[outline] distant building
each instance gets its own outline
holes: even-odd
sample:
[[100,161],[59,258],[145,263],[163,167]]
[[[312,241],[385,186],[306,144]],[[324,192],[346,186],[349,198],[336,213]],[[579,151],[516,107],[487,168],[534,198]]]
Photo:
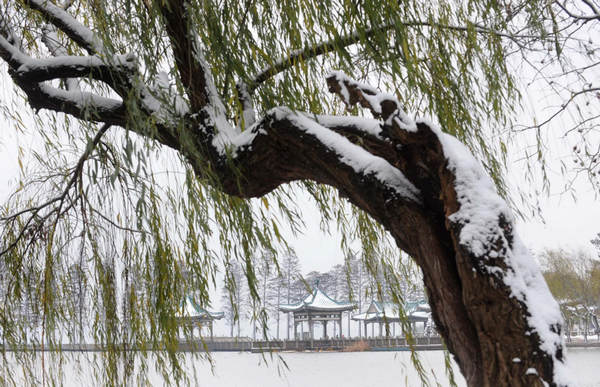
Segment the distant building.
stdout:
[[219,320],[224,317],[224,312],[212,312],[200,307],[188,294],[182,302],[179,313],[176,316],[178,320],[180,329],[186,327],[191,330],[193,339],[194,333],[197,327],[199,337],[202,337],[202,327],[208,327],[209,329],[211,339],[213,336],[213,320]]
[[[356,309],[356,304],[349,302],[342,302],[334,300],[322,291],[319,287],[317,282],[314,287],[314,290],[300,301],[292,304],[283,304],[279,305],[279,310],[286,313],[293,313],[294,319],[294,337],[298,339],[298,326],[300,326],[301,334],[301,338],[314,339],[314,323],[322,324],[323,328],[323,337],[328,338],[327,328],[328,322],[338,323],[339,329],[339,334],[342,335],[342,313]],[[304,323],[308,323],[308,335],[304,335]]]
[[373,300],[365,312],[351,316],[353,320],[363,323],[364,332],[364,336],[368,337],[368,324],[371,324],[371,336],[375,337],[375,325],[379,325],[379,331],[378,336],[383,336],[382,328],[387,324],[390,328],[392,336],[396,336],[396,324],[398,324],[402,333],[402,322],[405,321],[410,324],[412,333],[417,331],[416,323],[422,323],[424,333],[430,323],[431,311],[429,305],[424,301],[419,301],[407,302],[403,309],[404,319],[397,304],[389,302],[381,302]]

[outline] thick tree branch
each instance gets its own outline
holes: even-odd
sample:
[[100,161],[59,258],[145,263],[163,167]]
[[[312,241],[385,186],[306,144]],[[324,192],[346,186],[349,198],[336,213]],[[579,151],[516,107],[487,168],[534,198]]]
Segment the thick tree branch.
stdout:
[[74,18],[61,7],[56,6],[47,0],[24,0],[24,3],[33,9],[38,10],[48,22],[54,25],[66,34],[71,39],[90,54],[96,54],[103,52],[103,44],[94,34],[90,29],[86,27]]
[[135,57],[132,55],[119,55],[114,57],[108,62],[96,56],[81,57],[73,56],[65,56],[42,59],[29,58],[26,62],[20,65],[14,72],[14,76],[30,82],[41,82],[61,78],[68,78],[89,77],[96,80],[101,81],[117,89],[121,88],[123,83],[129,83],[136,71],[135,64]]
[[192,24],[186,10],[187,0],[169,0],[161,3],[160,11],[163,16],[166,29],[171,45],[177,68],[182,82],[190,100],[192,111],[197,111],[209,103],[209,94],[207,78],[211,76],[204,67],[204,65],[197,57],[201,54],[192,29]]
[[[52,25],[45,25],[42,30],[42,41],[46,46],[52,55],[56,57],[63,56],[68,56],[69,54],[66,49],[61,43],[57,33],[57,28]],[[70,91],[75,91],[80,89],[79,81],[75,78],[66,78],[65,81],[66,89]],[[68,2],[64,5],[67,6]]]
[[[442,233],[449,237],[453,246],[454,256],[450,258],[448,273],[455,273],[462,293],[461,305],[453,305],[452,310],[464,308],[468,321],[462,322],[476,337],[470,337],[472,354],[462,353],[465,341],[456,341],[455,332],[448,324],[453,319],[438,312],[444,308],[438,303],[446,297],[439,293],[439,286],[431,283],[430,277],[439,261],[431,262],[427,252],[418,252],[414,257],[422,268],[432,304],[437,325],[447,330],[444,335],[470,385],[514,385],[517,379],[521,385],[541,384],[545,382],[555,385],[568,384],[561,376],[565,367],[561,331],[562,319],[539,270],[514,233],[514,225],[509,209],[496,193],[493,184],[466,148],[455,139],[426,122],[412,122],[400,108],[396,99],[352,80],[339,73],[334,73],[328,79],[330,90],[340,96],[347,104],[358,104],[370,110],[384,121],[388,137],[402,146],[399,151],[409,163],[398,167],[420,190],[425,204],[438,220],[440,216],[445,219]],[[495,368],[482,370],[459,360],[464,354],[466,359],[480,358],[483,364],[503,365],[506,369]],[[503,326],[501,340],[493,339],[492,330],[498,329],[500,315]],[[554,307],[542,312],[537,304],[541,298]],[[529,364],[510,365],[515,355]],[[527,372],[525,367],[534,367],[535,373]],[[426,170],[426,176],[419,176],[419,171]],[[451,281],[452,277],[437,274]]]

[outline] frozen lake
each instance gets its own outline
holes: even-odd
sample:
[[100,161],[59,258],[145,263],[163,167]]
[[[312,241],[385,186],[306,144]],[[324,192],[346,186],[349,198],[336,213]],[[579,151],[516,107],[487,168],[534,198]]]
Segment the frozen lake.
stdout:
[[[282,372],[282,376],[278,375],[276,360],[267,367],[262,360],[261,355],[244,353],[215,353],[216,366],[215,375],[211,375],[208,367],[197,371],[202,373],[200,380],[206,381],[206,386],[255,387],[296,386],[319,386],[370,387],[393,386],[418,386],[422,384],[410,360],[410,352],[344,352],[340,353],[285,353],[281,355],[290,369]],[[600,386],[600,373],[598,369],[600,362],[600,349],[596,348],[572,349],[568,353],[574,375],[578,375],[582,387]],[[443,386],[450,385],[444,367],[444,356],[442,351],[422,351],[417,353],[429,376],[430,384],[434,386],[438,383]],[[458,370],[457,366],[452,364],[458,386],[464,386],[465,382]]]
[[[277,356],[266,355],[268,366],[260,354],[225,352],[213,353],[216,368],[212,371],[209,363],[187,355],[189,375],[194,384],[201,386],[220,387],[231,387],[330,386],[358,387],[405,386],[420,386],[421,382],[417,373],[412,365],[409,352],[362,352],[284,353],[280,354],[288,369]],[[600,386],[600,373],[597,368],[600,363],[600,348],[572,348],[568,351],[573,374],[579,378],[580,385],[585,387]],[[60,384],[66,386],[97,386],[84,358],[90,359],[98,355],[89,353],[85,355],[77,354],[78,361],[71,360],[63,370],[66,376]],[[449,386],[444,365],[444,355],[442,351],[422,351],[417,353],[429,377],[430,385]],[[453,366],[458,386],[465,386],[464,380],[455,365]],[[156,374],[150,377],[154,386],[161,385]],[[22,385],[39,385],[40,380],[28,380]],[[153,366],[149,363],[150,374],[154,373]],[[47,366],[52,362],[46,359]]]

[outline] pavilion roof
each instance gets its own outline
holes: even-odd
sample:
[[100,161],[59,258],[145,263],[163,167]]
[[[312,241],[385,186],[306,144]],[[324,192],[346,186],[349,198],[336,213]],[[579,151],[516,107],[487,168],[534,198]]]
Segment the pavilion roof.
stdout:
[[[365,312],[351,316],[353,320],[370,321],[388,320],[391,321],[400,321],[400,315],[398,305],[391,302],[381,302],[373,300]],[[426,321],[430,315],[430,307],[425,301],[421,300],[419,301],[409,301],[404,306],[404,311],[409,321]]]
[[213,312],[203,308],[195,302],[191,296],[187,295],[181,304],[179,313],[178,313],[177,317],[184,318],[196,318],[205,319],[218,320],[224,317],[224,312]]
[[290,312],[307,311],[311,310],[316,311],[346,311],[356,309],[356,304],[349,302],[342,302],[334,300],[321,290],[318,285],[314,285],[314,290],[297,303],[289,304],[283,304],[279,305],[279,309],[284,312]]

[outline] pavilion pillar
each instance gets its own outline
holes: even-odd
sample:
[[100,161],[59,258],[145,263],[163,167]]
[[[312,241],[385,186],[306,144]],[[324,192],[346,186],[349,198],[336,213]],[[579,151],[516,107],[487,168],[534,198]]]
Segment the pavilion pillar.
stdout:
[[367,328],[368,330],[367,326],[367,322],[365,319],[364,324],[364,335],[365,339],[368,338],[368,333]]
[[[293,321],[294,327],[294,340],[297,340],[298,338],[297,331],[297,327],[298,323],[294,318],[294,323]],[[288,328],[288,339],[289,337],[289,326]]]
[[392,323],[392,327],[393,333],[392,333],[395,338],[396,336],[395,329],[396,323]]
[[384,336],[382,334],[382,324],[383,323],[379,322],[379,337],[380,337]]
[[333,324],[331,325],[333,325],[333,329],[332,338],[335,338],[337,333],[338,328],[337,325],[337,319],[332,320]]
[[[347,335],[348,333],[348,338],[351,338],[351,328],[350,324],[351,320],[351,311],[348,311],[348,328]],[[360,326],[360,322],[359,324],[359,336],[361,331]],[[341,325],[341,316],[340,318],[340,327]]]
[[327,320],[323,320],[323,335],[324,337],[322,338],[326,339],[328,338],[327,333],[327,325],[328,321]]
[[209,323],[210,332],[211,340],[212,341],[214,337],[213,332],[213,323],[212,319]]

